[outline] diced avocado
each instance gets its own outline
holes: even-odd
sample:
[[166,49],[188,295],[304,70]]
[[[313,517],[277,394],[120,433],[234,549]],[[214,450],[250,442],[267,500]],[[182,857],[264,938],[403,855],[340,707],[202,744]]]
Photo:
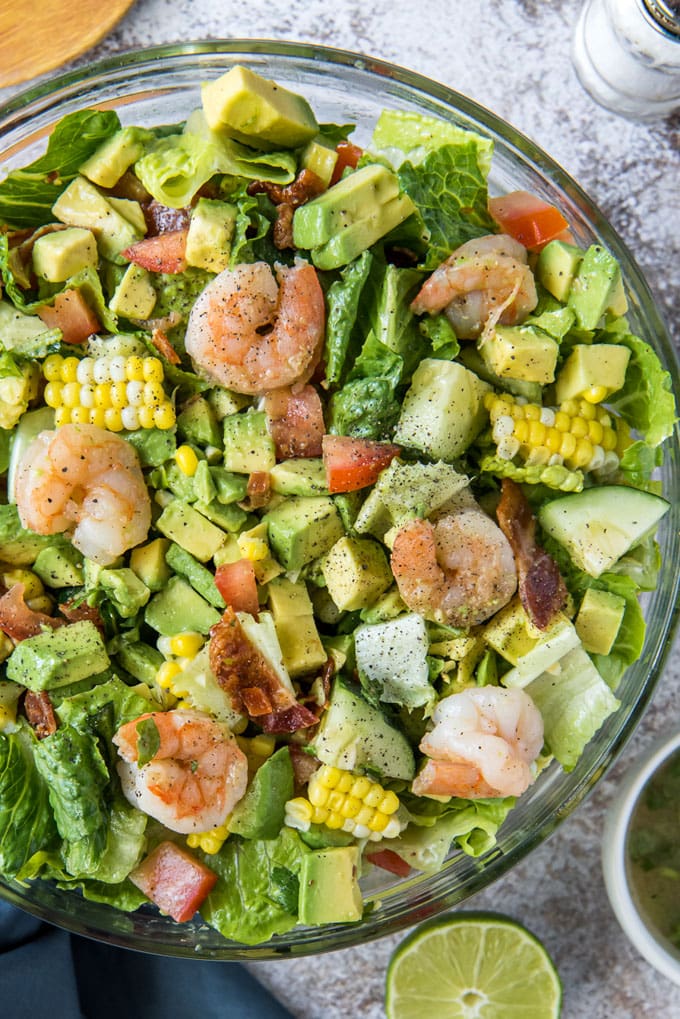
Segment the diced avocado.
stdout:
[[147,603],[150,596],[150,590],[130,568],[125,567],[118,569],[101,569],[98,578],[98,585],[114,604],[119,615],[124,618],[133,618]]
[[626,607],[625,598],[614,593],[594,588],[588,588],[582,600],[574,625],[583,646],[588,653],[609,655],[619,631]]
[[141,266],[131,263],[126,270],[116,288],[109,302],[109,307],[115,314],[132,319],[146,319],[150,317],[156,304],[157,294],[152,284],[149,272]]
[[283,746],[258,768],[243,798],[237,803],[230,816],[228,823],[229,831],[251,839],[275,839],[284,825],[285,803],[294,796],[294,777],[290,753],[287,746]]
[[405,395],[394,438],[394,442],[422,451],[432,458],[451,461],[461,456],[480,432],[488,418],[483,402],[485,394],[490,391],[490,386],[459,363],[434,359],[423,359],[413,375],[411,385]]
[[213,560],[216,567],[226,563],[232,563],[237,561],[243,557],[235,534],[227,534],[225,543],[218,551],[215,555]]
[[353,525],[353,529],[360,534],[370,534],[382,541],[385,535],[393,525],[392,517],[378,490],[375,486],[369,493],[360,508]]
[[136,450],[142,467],[156,467],[173,457],[176,450],[176,439],[174,430],[166,429],[150,428],[123,432],[120,436]]
[[518,660],[530,652],[535,646],[540,635],[534,628],[521,603],[520,599],[516,596],[483,627],[481,635],[485,643],[513,665],[517,664]]
[[215,490],[215,499],[223,505],[228,506],[236,502],[240,502],[246,498],[248,482],[247,476],[229,471],[219,466],[210,466],[210,474]]
[[399,180],[393,172],[381,164],[371,164],[352,173],[315,198],[296,209],[293,222],[294,242],[296,247],[311,250],[323,245],[353,224],[369,217],[380,207],[399,196]]
[[177,633],[194,631],[208,635],[210,628],[220,621],[220,613],[211,606],[181,577],[173,576],[164,589],[152,598],[145,609],[145,622],[163,636],[172,636]]
[[159,538],[145,545],[134,548],[130,554],[130,567],[150,591],[155,592],[162,590],[170,579],[171,571],[166,561],[166,555],[170,542],[164,538]]
[[436,699],[436,694],[429,681],[428,654],[428,637],[425,622],[421,614],[410,613],[385,622],[360,626],[354,631],[356,662],[363,683],[365,679],[381,701],[400,705],[410,710],[420,707],[431,709]]
[[320,640],[313,614],[313,606],[304,582],[293,583],[285,577],[276,577],[271,580],[267,586],[270,607],[286,668],[292,678],[309,673],[322,667],[327,659],[327,653]]
[[18,644],[7,662],[7,678],[13,680],[34,691],[50,690],[96,676],[108,668],[110,661],[99,632],[91,620],[81,620],[23,640]]
[[585,344],[575,344],[558,374],[555,389],[558,404],[577,397],[592,387],[604,387],[608,395],[621,389],[624,385],[626,372],[631,352],[629,348],[621,344],[596,343],[591,345]]
[[554,381],[559,346],[548,334],[531,326],[507,327],[497,325],[491,336],[480,345],[481,354],[491,370],[501,378],[519,379],[528,382],[546,384]]
[[79,168],[79,172],[93,183],[104,188],[113,188],[128,168],[139,159],[143,153],[145,140],[151,136],[150,132],[131,126],[122,128],[100,145],[95,151]]
[[343,536],[335,543],[326,556],[322,565],[322,572],[329,592],[334,602],[341,611],[353,611],[371,606],[392,584],[392,574],[384,551],[381,545],[371,539]]
[[325,466],[321,458],[301,458],[281,461],[270,470],[270,478],[272,491],[282,495],[290,495],[311,496],[328,494]]
[[228,416],[223,421],[224,466],[227,470],[239,473],[265,472],[270,471],[276,462],[275,444],[267,429],[267,418],[264,412],[249,411]]
[[242,410],[250,404],[251,398],[242,394],[234,393],[227,389],[222,387],[216,387],[208,391],[206,395],[209,403],[218,421],[222,421],[226,417],[237,413]]
[[115,656],[120,666],[136,679],[149,686],[153,686],[157,673],[164,661],[163,655],[155,648],[144,642],[123,642],[119,648]]
[[590,488],[545,503],[538,511],[538,519],[542,529],[566,548],[576,566],[594,577],[599,577],[630,549],[643,540],[670,508],[670,504],[659,496],[627,486],[608,485]]
[[207,461],[202,459],[198,463],[196,470],[192,478],[195,498],[187,501],[200,501],[203,503],[208,504],[216,498],[217,492],[216,486],[211,472],[211,468]]
[[326,497],[310,497],[292,496],[263,517],[267,524],[269,542],[275,556],[288,571],[296,571],[309,562],[325,554],[344,533],[342,523],[332,498]]
[[308,829],[304,831],[299,831],[299,836],[302,842],[312,850],[317,850],[340,846],[356,845],[355,840],[352,834],[345,832],[341,829],[329,829],[326,825],[312,823]]
[[225,608],[225,602],[215,585],[213,573],[196,560],[191,554],[178,545],[173,543],[169,548],[166,554],[166,562],[176,574],[185,578],[198,593],[214,607],[221,610]]
[[79,227],[69,227],[66,229],[44,234],[35,241],[32,254],[33,267],[36,275],[50,282],[62,282],[88,266],[96,267],[98,263],[97,245],[94,236],[90,230]]
[[331,270],[347,265],[362,253],[400,224],[417,210],[409,195],[403,194],[372,210],[367,216],[344,228],[323,245],[312,250],[312,261],[317,268],[324,270]]
[[114,209],[118,213],[131,223],[132,226],[141,234],[145,234],[147,227],[146,221],[142,207],[139,201],[107,195],[107,200]]
[[508,687],[525,687],[537,677],[554,666],[567,654],[581,644],[573,624],[567,617],[560,613],[555,621],[543,635],[527,653],[519,658],[515,667],[503,675],[502,684]]
[[[207,503],[200,501],[194,502],[194,507],[201,515],[224,531],[229,533],[225,535],[225,546],[228,540],[229,536],[239,532],[248,518],[248,514],[234,503],[225,505],[217,499]],[[215,561],[222,552],[224,546],[220,547],[214,554]]]
[[393,586],[385,593],[370,607],[361,611],[360,617],[363,622],[369,624],[384,622],[395,618],[407,612],[407,608],[401,597],[397,587]]
[[209,402],[202,396],[197,396],[184,406],[177,419],[177,428],[178,436],[184,441],[204,448],[208,446],[222,447],[222,434],[213,409]]
[[351,686],[339,675],[334,681],[329,705],[323,716],[313,744],[316,755],[322,762],[347,770],[372,771],[383,777],[411,780],[415,773],[415,762],[412,748],[405,735],[389,723],[380,709],[368,703],[356,687]]
[[329,145],[320,136],[311,140],[303,150],[300,159],[300,165],[302,169],[308,169],[319,177],[328,188],[338,159],[337,151]]
[[213,131],[221,130],[242,143],[261,149],[296,148],[311,140],[318,133],[318,123],[307,100],[242,66],[237,65],[220,77],[202,86],[202,103],[206,121]]
[[[467,476],[459,473],[448,463],[440,462],[430,464],[401,462],[395,459],[382,473],[362,507],[355,522],[355,530],[360,533],[369,532],[382,539],[387,530],[393,526],[400,526],[412,517],[426,517],[454,498],[471,500],[468,490],[469,480]],[[377,533],[377,524],[386,527],[381,535]]]
[[83,555],[69,543],[62,546],[54,546],[43,549],[38,555],[33,566],[33,570],[48,587],[55,588],[81,586],[83,582]]
[[23,528],[15,505],[6,505],[0,504],[0,560],[18,567],[32,564],[41,550],[54,545],[56,538],[52,535],[38,535]]
[[360,859],[359,847],[354,846],[339,846],[311,852],[303,856],[300,875],[299,919],[302,924],[313,925],[341,922],[353,922],[361,919],[363,911],[363,902],[358,880]]
[[535,270],[536,277],[549,293],[561,302],[566,301],[573,280],[583,257],[583,251],[574,245],[558,240],[552,240],[540,251]]
[[229,267],[232,239],[236,223],[237,211],[236,207],[229,203],[201,197],[192,211],[186,242],[186,260],[189,265],[217,273]]
[[104,257],[119,264],[126,264],[120,252],[141,239],[143,235],[131,222],[115,209],[104,195],[84,177],[80,176],[74,179],[62,193],[52,207],[52,211],[57,219],[71,226],[89,228],[95,235],[100,254]]
[[491,369],[476,346],[469,344],[465,344],[457,358],[473,373],[496,389],[503,390],[526,399],[528,402],[541,404],[542,399],[542,388],[540,383],[533,382],[507,377],[502,378]]
[[575,312],[577,325],[581,328],[591,330],[596,328],[605,312],[609,311],[618,315],[624,314],[627,309],[627,303],[623,289],[620,266],[615,258],[600,245],[591,245],[584,255],[570,288],[567,305]]
[[201,562],[210,560],[225,541],[225,535],[223,531],[210,522],[189,504],[179,499],[174,499],[162,512],[156,523],[157,529],[168,538],[175,542]]

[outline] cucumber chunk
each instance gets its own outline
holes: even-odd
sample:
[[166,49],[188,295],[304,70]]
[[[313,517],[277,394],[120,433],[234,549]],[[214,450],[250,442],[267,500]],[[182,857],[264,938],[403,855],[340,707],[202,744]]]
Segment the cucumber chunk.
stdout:
[[666,500],[653,494],[625,486],[610,485],[589,489],[554,500],[540,508],[538,518],[542,528],[567,549],[576,565],[593,577],[598,577],[648,534],[671,507]]

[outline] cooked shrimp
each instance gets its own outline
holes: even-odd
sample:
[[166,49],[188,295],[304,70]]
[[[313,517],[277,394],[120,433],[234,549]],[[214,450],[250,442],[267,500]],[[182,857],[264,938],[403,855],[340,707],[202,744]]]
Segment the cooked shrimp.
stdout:
[[410,609],[433,621],[455,626],[470,626],[484,621],[509,602],[517,588],[517,574],[514,557],[509,542],[498,526],[472,499],[457,509],[446,508],[432,520],[413,520],[401,527],[394,538],[391,561],[392,570],[402,599]]
[[186,349],[198,370],[216,382],[238,393],[257,394],[309,380],[320,357],[324,335],[325,315],[324,297],[315,269],[299,259],[293,267],[276,266],[278,285],[270,267],[264,262],[240,265],[223,271],[207,286],[196,301],[189,318],[185,340]]
[[411,308],[417,315],[426,312],[433,314],[444,310],[459,339],[469,339],[479,337],[488,322],[514,326],[524,320],[537,304],[537,295],[533,275],[527,264],[527,252],[523,246],[507,235],[489,235],[464,243],[439,266],[425,283],[411,304]]
[[[129,802],[174,831],[182,833],[203,832],[221,826],[235,805],[245,793],[247,781],[247,760],[227,726],[200,712],[188,710],[147,713],[121,726],[113,738],[121,759],[117,767],[124,794]],[[158,748],[149,762],[139,767],[139,722],[152,719],[158,733]]]
[[440,701],[433,714],[434,728],[422,738],[420,749],[430,758],[412,784],[415,795],[454,796],[467,798],[520,796],[534,780],[531,766],[543,747],[543,719],[530,696],[523,690],[488,686],[480,688],[472,688],[449,696]]
[[104,429],[91,425],[65,425],[55,431],[42,431],[25,451],[18,468],[15,488],[17,506],[23,526],[39,534],[68,533],[74,546],[88,558],[103,566],[110,564],[122,553],[143,541],[147,536],[151,521],[150,498],[135,450],[123,439]]

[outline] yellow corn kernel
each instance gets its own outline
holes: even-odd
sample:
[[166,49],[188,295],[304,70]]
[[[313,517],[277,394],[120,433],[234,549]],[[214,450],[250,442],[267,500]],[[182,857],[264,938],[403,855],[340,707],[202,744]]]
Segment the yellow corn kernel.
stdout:
[[127,391],[127,387],[126,383],[122,381],[111,383],[109,393],[109,398],[111,406],[117,409],[121,410],[128,405]]
[[355,778],[350,790],[349,789],[350,795],[359,799],[362,801],[370,789],[372,784],[370,779],[365,776],[361,776],[356,778]]
[[174,679],[181,671],[180,665],[173,661],[167,661],[162,664],[156,674],[156,681],[157,685],[166,690],[171,690],[174,684]]
[[344,803],[346,798],[344,794],[336,789],[330,791],[326,805],[332,813],[339,813]]
[[268,544],[266,540],[262,538],[250,536],[245,532],[238,536],[237,542],[242,557],[255,562],[264,560],[269,557],[270,552]]
[[191,478],[195,473],[199,463],[197,455],[191,446],[187,445],[180,445],[175,452],[175,460],[182,473]]
[[559,431],[554,427],[550,427],[547,431],[544,441],[544,444],[551,453],[559,453],[563,437],[563,433]]
[[166,401],[154,410],[154,426],[162,430],[172,428],[176,420],[174,408],[170,402]]
[[327,765],[323,765],[313,778],[317,779],[327,788],[332,789],[336,787],[342,775],[342,770],[334,766]]
[[578,416],[579,412],[579,403],[574,399],[565,401],[561,405],[560,410],[571,418]]
[[612,428],[604,425],[601,444],[606,453],[617,449],[617,432]]
[[535,404],[526,404],[523,409],[526,420],[531,421],[539,421],[541,414],[541,407]]
[[77,375],[79,359],[75,357],[67,357],[62,362],[60,369],[60,377],[63,383],[73,383],[77,381]]
[[385,814],[378,810],[375,810],[372,818],[368,825],[369,829],[374,832],[380,832],[385,829],[389,821],[389,817]]
[[61,367],[63,360],[60,354],[52,354],[47,357],[43,363],[42,370],[43,375],[47,382],[54,382],[61,381]]
[[62,401],[65,406],[72,408],[77,407],[80,403],[80,385],[75,381],[68,381],[63,384],[62,391]]
[[384,792],[384,795],[381,801],[378,805],[377,810],[388,815],[394,813],[399,807],[399,799],[393,791],[389,790]]
[[143,402],[150,406],[160,406],[164,403],[166,398],[162,383],[155,381],[149,381],[144,384],[143,397]]
[[187,836],[187,845],[191,848],[200,848],[207,854],[214,855],[220,851],[229,834],[226,824],[207,832],[199,833],[193,833]]
[[336,787],[338,791],[344,794],[348,794],[354,782],[354,777],[352,773],[348,771],[342,773]]
[[141,356],[133,355],[127,358],[125,367],[126,371],[126,377],[128,381],[137,381],[141,382],[146,380],[144,373],[144,360]]
[[514,437],[521,443],[527,443],[529,439],[529,431],[530,425],[529,421],[523,419],[516,421],[514,429]]
[[591,386],[581,394],[583,399],[584,400],[591,404],[598,404],[605,399],[609,391],[605,386]]
[[80,425],[81,424],[90,424],[90,409],[81,405],[72,407],[71,412],[71,423]]
[[192,658],[196,656],[204,643],[204,637],[200,634],[196,632],[185,632],[174,635],[170,638],[169,645],[170,653],[175,656],[180,657]]
[[253,755],[266,759],[272,755],[276,747],[276,740],[274,736],[263,734],[259,734],[251,739],[250,744],[251,751]]
[[574,417],[571,423],[570,430],[571,434],[575,436],[577,439],[584,438],[588,433],[588,423],[581,417]]
[[578,441],[576,447],[575,451],[572,455],[571,460],[572,464],[576,467],[585,467],[589,463],[593,456],[594,451],[592,443],[588,439],[584,438]]
[[6,588],[10,588],[16,584],[20,583],[24,585],[24,596],[25,600],[41,596],[45,593],[44,585],[38,576],[30,570],[17,568],[7,570],[2,573],[2,582]]
[[598,420],[590,420],[588,427],[588,439],[595,445],[603,443],[602,442],[604,431],[603,427]]
[[164,376],[163,365],[158,358],[150,356],[143,359],[142,373],[144,381],[151,383],[162,383]]
[[94,392],[94,406],[104,409],[111,407],[111,384],[109,382],[96,384]]
[[562,409],[555,412],[555,418],[554,427],[561,432],[568,432],[570,427],[571,421],[570,417]]
[[155,413],[152,407],[141,406],[137,408],[140,428],[149,429],[153,428],[155,423]]
[[89,423],[98,427],[103,428],[105,427],[105,417],[106,411],[102,408],[93,407],[89,409]]
[[364,805],[355,818],[355,824],[359,825],[368,826],[375,812],[374,808]]
[[51,381],[47,383],[44,392],[45,403],[50,407],[55,409],[61,407],[63,400],[63,384],[59,381]]
[[342,828],[345,820],[341,814],[335,811],[330,811],[324,823],[330,829],[338,829]]
[[312,805],[303,797],[296,797],[286,802],[285,806],[286,814],[306,824],[311,823],[313,814]]
[[579,402],[579,416],[589,421],[595,420],[597,413],[596,407],[587,401],[580,399]]
[[308,796],[311,803],[317,807],[325,807],[332,792],[326,787],[320,783],[315,783],[310,781],[308,789]]
[[510,415],[515,421],[519,421],[524,419],[524,406],[515,402],[513,402],[511,406]]
[[559,453],[565,460],[572,456],[576,448],[577,441],[575,436],[569,432],[565,432],[563,435]]
[[319,806],[315,806],[313,810],[312,817],[312,823],[319,824],[324,824],[329,816],[329,811],[324,807]]
[[352,796],[345,796],[344,800],[340,808],[340,812],[345,819],[354,819],[359,812],[362,806],[361,800]]
[[529,426],[529,437],[528,441],[530,446],[534,447],[543,445],[547,430],[545,425],[541,422],[536,420],[531,420]]
[[121,416],[121,412],[117,409],[109,406],[105,411],[105,427],[109,430],[115,432],[123,430],[123,424]]
[[60,427],[71,422],[71,409],[63,406],[60,406],[55,409],[55,426]]
[[378,805],[382,800],[384,793],[382,787],[374,783],[368,793],[364,796],[363,801],[365,805],[374,809],[378,807]]

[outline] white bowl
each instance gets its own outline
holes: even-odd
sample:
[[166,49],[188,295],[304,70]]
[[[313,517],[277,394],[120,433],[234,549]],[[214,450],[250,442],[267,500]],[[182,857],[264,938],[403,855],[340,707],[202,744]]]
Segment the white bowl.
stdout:
[[658,971],[676,984],[680,985],[680,955],[660,933],[644,919],[632,893],[627,862],[627,840],[630,824],[644,788],[652,777],[680,747],[680,732],[662,736],[627,771],[617,793],[606,814],[602,844],[602,864],[607,893],[614,912],[622,928],[639,953]]

